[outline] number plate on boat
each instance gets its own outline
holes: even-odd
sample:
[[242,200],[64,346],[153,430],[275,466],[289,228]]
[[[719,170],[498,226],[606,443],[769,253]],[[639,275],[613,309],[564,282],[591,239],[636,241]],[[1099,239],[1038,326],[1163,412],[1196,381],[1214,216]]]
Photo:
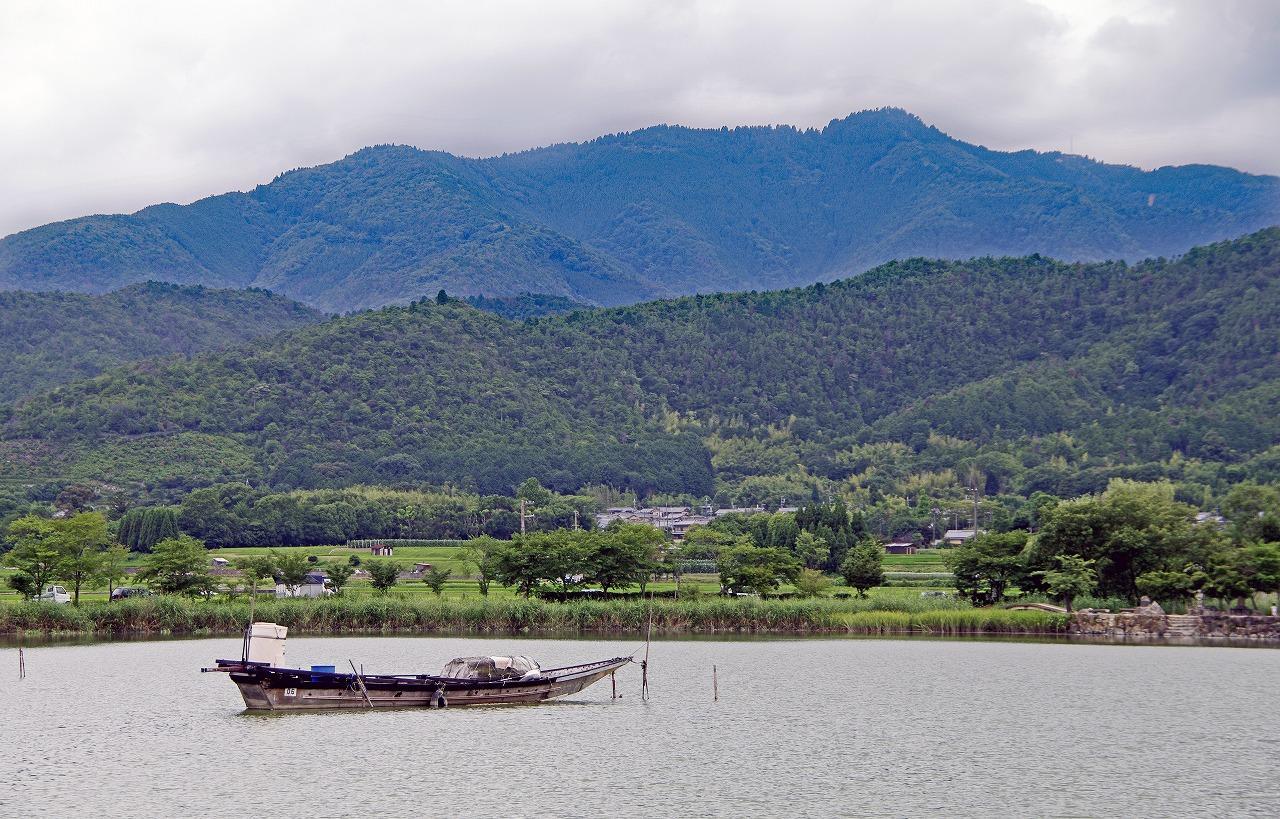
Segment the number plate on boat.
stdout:
[[289,697],[295,697],[297,694],[297,688],[284,688],[284,696]]

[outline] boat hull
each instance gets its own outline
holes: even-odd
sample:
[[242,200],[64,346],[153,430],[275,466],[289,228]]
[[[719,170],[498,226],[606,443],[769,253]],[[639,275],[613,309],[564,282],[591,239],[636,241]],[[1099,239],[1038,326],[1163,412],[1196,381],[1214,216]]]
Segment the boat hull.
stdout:
[[629,657],[548,671],[531,678],[479,682],[426,676],[389,677],[348,674],[313,673],[298,669],[280,669],[230,661],[219,661],[219,670],[227,670],[239,689],[247,709],[257,711],[299,711],[345,709],[448,707],[482,705],[532,704],[577,693],[632,661]]

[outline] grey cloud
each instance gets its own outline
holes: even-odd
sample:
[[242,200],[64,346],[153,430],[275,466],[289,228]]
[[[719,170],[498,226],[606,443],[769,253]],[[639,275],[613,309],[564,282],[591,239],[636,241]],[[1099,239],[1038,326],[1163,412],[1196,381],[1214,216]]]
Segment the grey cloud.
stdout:
[[962,2],[538,2],[339,3],[295,2],[210,4],[10,2],[0,12],[0,234],[89,212],[132,210],[157,201],[184,201],[269,180],[281,170],[335,159],[366,144],[394,142],[479,156],[667,122],[702,126],[771,123],[817,126],[855,110],[886,105],[903,106],[959,138],[1003,149],[1065,149],[1142,167],[1212,161],[1266,174],[1280,172],[1273,132],[1280,116],[1280,13],[1271,2],[1084,2],[1080,0],[966,0]]

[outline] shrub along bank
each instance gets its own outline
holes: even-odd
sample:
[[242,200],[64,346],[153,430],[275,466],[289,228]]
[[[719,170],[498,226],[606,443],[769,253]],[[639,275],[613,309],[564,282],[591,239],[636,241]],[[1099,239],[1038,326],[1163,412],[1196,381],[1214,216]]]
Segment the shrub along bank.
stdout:
[[[654,634],[737,632],[789,634],[822,633],[879,634],[911,632],[950,635],[977,634],[1045,634],[1066,632],[1067,617],[1049,613],[970,608],[953,600],[894,601],[871,599],[833,600],[748,600],[727,598],[639,601],[635,600],[548,602],[535,599],[455,600],[380,597],[283,600],[257,602],[253,619],[280,623],[300,634],[383,633],[530,633],[553,634],[610,633],[643,635],[651,618]],[[88,604],[77,607],[28,602],[0,608],[0,634],[89,634],[102,637],[145,635],[238,634],[250,617],[248,601],[204,601],[162,596],[117,602]]]

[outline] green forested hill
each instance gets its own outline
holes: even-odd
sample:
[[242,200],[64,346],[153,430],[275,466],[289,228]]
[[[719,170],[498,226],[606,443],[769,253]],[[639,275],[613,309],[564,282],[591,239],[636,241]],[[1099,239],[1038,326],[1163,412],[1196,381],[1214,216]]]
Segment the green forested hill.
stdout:
[[240,291],[218,290],[150,282],[98,296],[67,293],[0,292],[0,361],[4,361],[0,382],[0,404],[8,403],[22,395],[97,374],[106,369],[139,359],[194,354],[322,320],[320,312],[262,290]]
[[915,495],[944,488],[977,471],[989,492],[1042,490],[1065,495],[1102,488],[1110,477],[1168,477],[1206,492],[1243,477],[1280,477],[1280,229],[1273,229],[1169,259],[1140,263],[1064,264],[1039,257],[891,263],[854,279],[796,290],[693,297],[512,323],[457,302],[425,302],[344,317],[231,351],[121,369],[26,400],[7,412],[0,452],[10,470],[174,491],[214,480],[245,479],[280,487],[340,486],[357,483],[450,482],[488,492],[506,491],[530,474],[561,490],[595,482],[645,491],[686,492],[740,502],[838,492],[856,496]]
[[291,171],[247,193],[228,193],[186,205],[156,205],[131,215],[92,216],[44,226],[0,239],[0,288],[102,292],[145,278],[228,287],[260,286],[335,312],[402,303],[445,289],[454,294],[495,296],[542,293],[593,304],[614,305],[686,293],[787,287],[848,276],[893,258],[1041,254],[1069,260],[1128,259],[1172,254],[1280,222],[1280,180],[1211,166],[1167,167],[1148,172],[1058,153],[998,152],[956,140],[898,109],[857,113],[818,130],[768,126],[705,130],[664,126],[486,159],[469,159],[393,145],[365,149],[330,165]]

